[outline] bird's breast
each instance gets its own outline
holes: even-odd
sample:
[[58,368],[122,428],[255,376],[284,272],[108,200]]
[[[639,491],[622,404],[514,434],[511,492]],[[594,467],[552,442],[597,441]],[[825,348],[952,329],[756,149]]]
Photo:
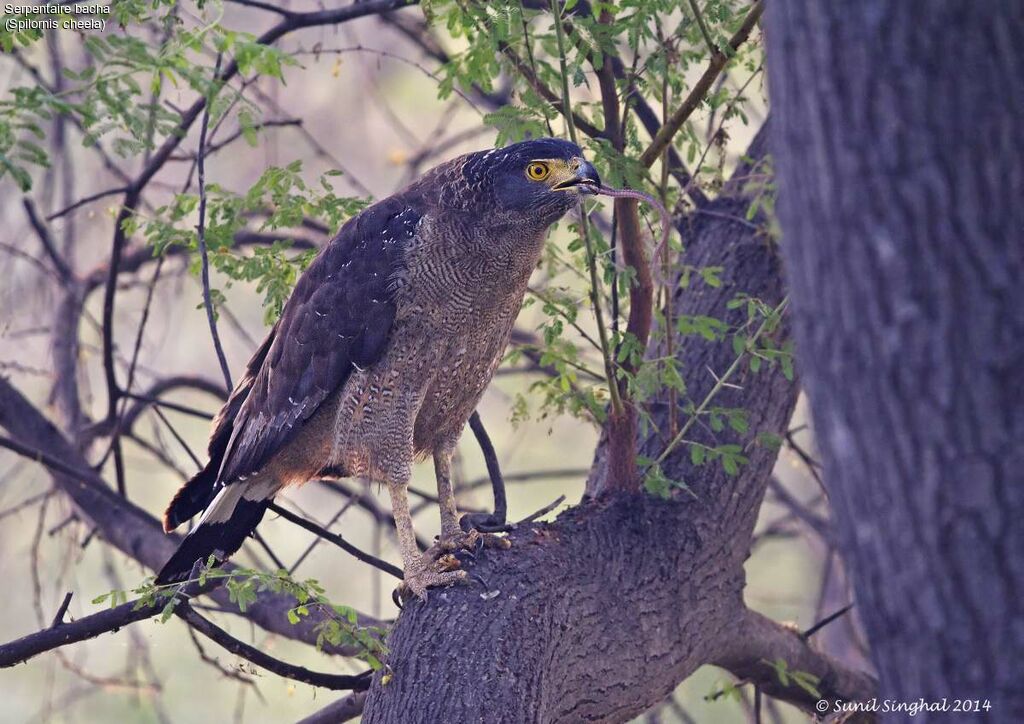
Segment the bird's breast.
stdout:
[[421,339],[422,358],[429,360],[422,401],[416,418],[414,439],[417,450],[425,452],[459,435],[503,357],[512,327],[521,307],[530,275],[538,263],[543,244],[543,236],[518,237],[514,235],[502,237],[435,238],[436,243],[424,242],[408,260],[408,274],[398,305],[398,324]]
[[396,314],[384,356],[370,368],[353,375],[342,392],[344,399],[336,424],[335,456],[350,470],[372,469],[369,459],[388,457],[385,453],[412,431],[415,452],[425,455],[455,442],[501,361],[531,273],[538,262],[543,245],[543,235],[481,234],[427,219],[404,254],[402,271],[394,278]]

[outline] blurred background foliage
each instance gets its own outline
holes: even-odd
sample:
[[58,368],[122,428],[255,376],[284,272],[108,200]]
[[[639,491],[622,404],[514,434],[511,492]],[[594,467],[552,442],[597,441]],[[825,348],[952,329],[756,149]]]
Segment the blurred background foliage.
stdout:
[[[561,106],[563,70],[582,143],[608,184],[646,189],[681,217],[692,206],[685,189],[660,161],[649,168],[638,161],[651,139],[636,113],[623,110],[625,147],[619,152],[602,136],[602,97],[594,69],[608,53],[622,65],[616,86],[623,101],[644,103],[658,119],[666,117],[691,91],[711,59],[711,47],[724,49],[751,7],[740,0],[630,0],[559,5],[567,31],[561,56],[548,2],[436,0],[335,25],[295,29],[270,46],[259,36],[294,13],[319,11],[315,3],[126,1],[114,3],[105,33],[25,30],[0,34],[0,210],[6,231],[0,241],[0,370],[54,416],[53,315],[63,287],[40,249],[22,205],[24,195],[47,217],[55,245],[69,266],[82,277],[106,264],[125,189],[145,171],[198,97],[211,101],[205,166],[206,228],[215,305],[229,368],[238,376],[318,245],[368,202],[387,196],[427,168],[460,153],[537,135],[568,135]],[[574,217],[556,228],[517,326],[516,343],[479,407],[509,481],[510,519],[518,520],[563,494],[572,503],[581,496],[608,393],[587,296],[586,262]],[[1,721],[289,721],[315,711],[334,696],[261,672],[204,642],[205,662],[180,620],[142,624],[0,672]],[[123,227],[127,237],[167,261],[143,266],[120,279],[115,326],[117,364],[122,373],[131,367],[136,391],[175,373],[221,380],[203,309],[197,248],[196,126],[159,166]],[[96,609],[89,600],[113,589],[130,589],[151,573],[95,539],[51,486],[45,469],[0,452],[0,576],[8,582],[0,639],[13,639],[48,624],[66,591],[76,591],[69,613],[77,617]],[[768,615],[806,627],[848,600],[831,552],[770,494],[749,563],[747,603]],[[694,177],[690,190],[716,195],[767,114],[759,30],[753,32],[677,134],[672,146]],[[381,619],[393,618],[392,581],[323,543],[306,553],[312,537],[271,514],[259,529],[273,552],[301,578],[316,578],[332,599]],[[194,463],[161,419],[144,413],[123,445],[124,477],[131,500],[157,515]],[[371,513],[387,506],[387,495],[350,480],[348,498],[314,483],[287,493],[288,506],[343,532],[346,539],[393,562],[400,560],[391,534]],[[705,667],[652,716],[661,721],[741,722],[750,718],[751,697],[720,671]],[[106,403],[101,334],[102,294],[87,296],[78,329],[77,374],[85,418],[102,419]],[[783,446],[776,475],[786,492],[823,517],[826,502],[803,453],[814,448],[801,408],[792,425],[799,450]],[[223,627],[277,656],[320,670],[359,671],[359,665],[265,633],[225,614],[217,619]],[[488,508],[490,502],[483,459],[471,436],[465,436],[458,455],[461,507]],[[609,204],[595,204],[592,223],[604,284],[615,283]],[[170,409],[164,413],[188,447],[202,456],[209,422]],[[166,399],[213,413],[217,402],[207,394],[180,389]],[[680,320],[680,334],[727,337],[711,320]],[[680,384],[695,370],[659,369],[645,384]],[[436,533],[436,510],[424,502],[415,521],[424,535]],[[272,569],[265,550],[247,545],[239,561]],[[773,703],[766,714],[779,721],[802,721],[796,711]],[[432,491],[432,471],[421,465],[412,487]],[[715,270],[695,270],[694,283],[715,284]],[[840,622],[836,634],[849,650],[850,626]],[[226,84],[216,79],[230,66],[238,70]],[[105,451],[99,444],[88,455],[97,464]],[[144,323],[136,364],[132,347]],[[112,479],[112,459],[100,471]]]

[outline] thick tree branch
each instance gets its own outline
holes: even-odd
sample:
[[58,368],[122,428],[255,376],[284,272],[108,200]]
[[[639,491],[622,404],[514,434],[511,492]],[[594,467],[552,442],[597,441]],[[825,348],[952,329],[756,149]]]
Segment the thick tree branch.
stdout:
[[[820,699],[855,701],[866,701],[877,692],[877,682],[870,674],[850,669],[830,656],[814,649],[807,637],[794,629],[771,620],[754,611],[744,609],[731,632],[731,640],[721,642],[719,651],[713,660],[714,664],[728,670],[741,680],[752,683],[765,694],[793,704],[810,713],[816,713],[815,706]],[[817,678],[815,686],[820,697],[795,683],[796,679],[789,675],[785,684],[774,664],[780,660],[784,662],[787,672],[806,672]]]

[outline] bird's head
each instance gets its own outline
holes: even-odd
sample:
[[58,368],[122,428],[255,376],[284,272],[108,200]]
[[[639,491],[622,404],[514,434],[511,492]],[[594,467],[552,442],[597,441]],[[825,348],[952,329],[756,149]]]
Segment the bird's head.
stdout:
[[500,217],[535,221],[543,225],[551,224],[577,203],[581,195],[595,193],[600,185],[600,179],[594,166],[584,158],[581,149],[571,142],[553,138],[540,138],[510,145],[503,148],[469,154],[462,165],[462,179],[471,195],[490,206]]

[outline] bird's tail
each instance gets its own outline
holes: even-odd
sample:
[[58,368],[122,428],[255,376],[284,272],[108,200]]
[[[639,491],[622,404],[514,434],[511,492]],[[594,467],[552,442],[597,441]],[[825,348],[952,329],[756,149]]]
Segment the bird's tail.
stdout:
[[177,550],[164,565],[156,579],[156,584],[166,584],[186,580],[197,560],[206,561],[212,553],[218,561],[224,561],[239,549],[247,536],[255,529],[273,499],[276,490],[259,490],[263,487],[234,483],[222,487],[208,507],[199,523],[184,539]]
[[165,511],[163,519],[163,530],[168,533],[210,506],[216,493],[216,484],[218,461],[211,460],[209,464],[190,479],[179,489]]

